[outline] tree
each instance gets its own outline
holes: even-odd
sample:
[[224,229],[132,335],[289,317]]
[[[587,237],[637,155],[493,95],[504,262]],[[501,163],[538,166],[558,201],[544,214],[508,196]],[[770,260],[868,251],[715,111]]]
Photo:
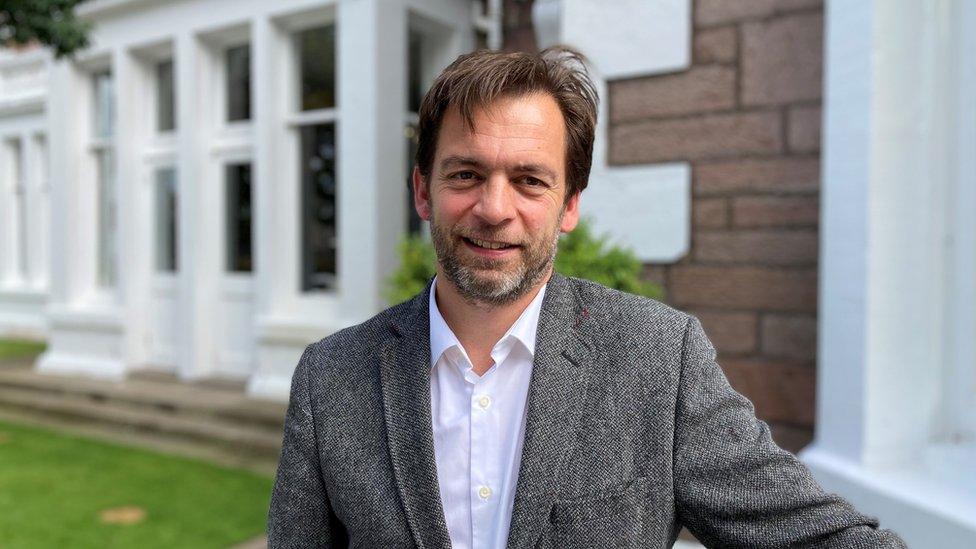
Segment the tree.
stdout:
[[89,42],[88,36],[91,26],[89,22],[78,20],[73,9],[84,0],[0,0],[0,43],[24,45],[32,43],[39,43],[52,48],[57,58],[69,56],[75,52],[88,46]]

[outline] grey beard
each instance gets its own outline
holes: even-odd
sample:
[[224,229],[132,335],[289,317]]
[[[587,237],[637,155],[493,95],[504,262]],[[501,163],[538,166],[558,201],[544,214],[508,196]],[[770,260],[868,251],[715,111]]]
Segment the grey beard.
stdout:
[[546,276],[553,265],[558,248],[558,229],[552,237],[545,253],[527,257],[519,270],[499,280],[479,277],[475,269],[461,262],[455,250],[451,248],[451,235],[445,232],[434,221],[431,225],[432,239],[439,262],[446,278],[454,284],[462,298],[471,303],[484,305],[499,306],[511,303],[524,296]]

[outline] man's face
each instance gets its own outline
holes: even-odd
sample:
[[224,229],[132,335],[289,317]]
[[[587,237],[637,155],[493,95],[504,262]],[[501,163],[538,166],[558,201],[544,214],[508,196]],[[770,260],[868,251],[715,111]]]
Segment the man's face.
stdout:
[[449,110],[443,118],[429,181],[425,182],[418,170],[414,169],[413,182],[416,209],[421,218],[430,221],[433,242],[439,263],[439,274],[450,280],[464,298],[481,303],[497,305],[509,303],[523,296],[550,274],[560,232],[570,232],[578,222],[578,193],[565,202],[566,126],[556,100],[546,94],[531,95],[501,98],[487,107],[474,112],[474,128],[469,129],[457,109]]

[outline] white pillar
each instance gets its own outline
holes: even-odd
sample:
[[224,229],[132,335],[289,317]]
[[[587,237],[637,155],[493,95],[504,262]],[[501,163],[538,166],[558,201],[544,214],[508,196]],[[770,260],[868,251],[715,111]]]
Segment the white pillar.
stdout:
[[[116,292],[99,289],[97,283],[97,171],[87,145],[91,140],[92,98],[92,81],[89,73],[72,62],[62,61],[53,65],[51,90],[76,90],[73,94],[51,93],[48,107],[51,124],[50,155],[58,160],[51,163],[51,203],[53,212],[50,237],[51,255],[51,276],[50,295],[47,311],[50,327],[49,346],[36,365],[41,372],[70,373],[117,379],[122,377],[125,370],[121,355],[122,324],[116,301]],[[117,98],[124,90],[113,74],[114,93]],[[118,52],[110,52],[105,54],[118,59]]]
[[338,136],[340,154],[338,166],[339,194],[339,242],[338,259],[341,312],[349,318],[367,317],[379,310],[382,304],[381,292],[386,276],[397,266],[396,244],[406,230],[404,168],[406,161],[404,122],[406,95],[407,24],[405,7],[401,1],[345,0],[338,5],[338,102],[340,113]]
[[898,4],[878,1],[853,3],[833,2],[826,4],[826,74],[822,196],[817,439],[801,455],[826,489],[840,493],[902,535],[911,547],[964,547],[976,533],[976,502],[970,484],[976,476],[972,463],[961,468],[930,457],[937,454],[946,377],[946,334],[955,328],[945,322],[947,264],[947,213],[953,200],[953,112],[955,36],[968,30],[956,17],[961,2]]
[[205,70],[205,53],[195,37],[188,31],[177,35],[174,50],[178,145],[177,151],[177,221],[178,261],[176,318],[178,323],[177,346],[177,369],[181,378],[188,379],[204,377],[212,373],[216,365],[215,325],[218,311],[218,279],[220,264],[219,236],[221,230],[219,213],[205,210],[204,205],[218,202],[207,198],[221,189],[219,182],[205,180],[208,149],[205,137],[208,127],[209,113],[204,111],[202,93],[210,76]]

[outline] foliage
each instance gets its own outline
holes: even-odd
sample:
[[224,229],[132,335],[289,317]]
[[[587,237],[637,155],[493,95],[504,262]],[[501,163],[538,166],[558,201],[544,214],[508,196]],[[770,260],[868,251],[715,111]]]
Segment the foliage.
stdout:
[[[186,548],[229,547],[261,535],[264,531],[273,479],[255,473],[218,466],[200,461],[111,444],[36,428],[0,422],[0,537],[3,547],[36,548],[64,547],[81,548],[124,547],[153,548]],[[102,511],[128,508],[144,512],[144,517],[129,524],[104,522]]]
[[399,247],[400,264],[397,270],[388,278],[385,296],[390,303],[399,303],[412,297],[423,290],[431,277],[435,276],[436,256],[432,244],[419,235],[409,235],[400,242]]
[[24,45],[35,42],[52,47],[57,58],[64,57],[88,46],[89,42],[88,35],[91,29],[91,24],[77,19],[73,9],[84,0],[3,0],[0,4],[0,44],[5,43]]
[[[625,292],[660,299],[663,293],[658,285],[641,279],[642,264],[631,251],[611,244],[607,236],[595,236],[588,221],[582,219],[575,230],[561,237],[554,269],[562,275],[588,279]],[[406,238],[399,244],[400,266],[387,281],[386,297],[392,303],[398,303],[412,297],[424,289],[428,281],[435,274],[436,256],[432,244],[420,236],[414,235]]]
[[33,341],[14,339],[4,339],[0,338],[0,360],[9,359],[17,359],[32,358],[44,351],[46,347],[45,343]]

